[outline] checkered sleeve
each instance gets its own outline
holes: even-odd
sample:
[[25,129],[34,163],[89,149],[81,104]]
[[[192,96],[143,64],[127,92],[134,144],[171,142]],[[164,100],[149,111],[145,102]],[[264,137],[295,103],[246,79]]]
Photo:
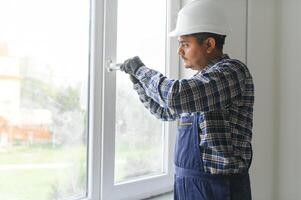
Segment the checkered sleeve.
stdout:
[[187,79],[173,80],[169,79],[159,72],[148,68],[144,66],[139,68],[135,74],[136,78],[140,81],[147,95],[155,101],[162,107],[169,108],[172,114],[176,114],[198,112],[206,112],[214,110],[217,110],[228,107],[234,100],[241,97],[244,89],[244,82],[246,78],[245,68],[229,63],[225,63],[212,67],[204,73],[199,73],[191,78]]
[[167,108],[162,107],[156,102],[151,98],[147,96],[144,89],[141,84],[142,83],[135,83],[133,87],[136,92],[138,93],[140,101],[143,103],[144,107],[148,109],[151,113],[153,115],[157,118],[163,121],[173,121],[177,119],[179,117],[176,115],[171,113],[169,109]]

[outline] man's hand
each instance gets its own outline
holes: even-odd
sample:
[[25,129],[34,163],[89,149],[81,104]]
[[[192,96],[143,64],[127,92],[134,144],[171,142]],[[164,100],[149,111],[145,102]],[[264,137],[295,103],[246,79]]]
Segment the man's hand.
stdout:
[[138,56],[135,56],[135,57],[125,60],[123,64],[121,64],[120,69],[120,70],[125,72],[126,73],[131,74],[135,74],[138,69],[142,66],[144,66],[144,65]]

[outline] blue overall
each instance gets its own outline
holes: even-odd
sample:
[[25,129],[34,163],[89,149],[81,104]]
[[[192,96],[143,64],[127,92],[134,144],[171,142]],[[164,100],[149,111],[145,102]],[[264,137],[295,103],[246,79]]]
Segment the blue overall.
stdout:
[[200,115],[196,113],[191,114],[193,115],[181,117],[180,124],[178,128],[175,150],[175,172],[174,195],[174,200],[251,200],[251,193],[249,175],[248,173],[242,174],[222,175],[205,173],[203,167],[199,146],[199,142],[198,127]]

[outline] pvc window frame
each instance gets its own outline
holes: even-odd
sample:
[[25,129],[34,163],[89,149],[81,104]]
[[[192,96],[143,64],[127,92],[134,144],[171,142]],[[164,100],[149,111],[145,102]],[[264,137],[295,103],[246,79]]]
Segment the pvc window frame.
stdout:
[[[155,177],[146,183],[142,184],[138,181],[130,182],[119,186],[112,189],[112,185],[108,184],[113,180],[106,180],[108,174],[113,175],[113,169],[107,169],[104,163],[111,162],[110,158],[114,158],[114,151],[107,150],[108,144],[112,139],[112,135],[104,134],[106,131],[110,131],[104,123],[107,120],[112,119],[113,115],[109,116],[105,114],[108,113],[107,107],[103,102],[109,102],[107,98],[111,98],[115,96],[115,90],[107,87],[116,87],[111,84],[115,77],[114,73],[109,73],[106,68],[108,59],[115,59],[114,49],[106,44],[114,44],[114,41],[109,41],[109,38],[105,38],[106,34],[116,34],[117,20],[117,0],[90,0],[91,4],[90,37],[90,56],[89,107],[89,127],[88,180],[87,200],[128,199],[138,199],[145,198],[167,192],[172,190],[173,180],[173,148],[175,140],[175,135],[176,125],[174,122],[166,123],[165,127],[167,132],[165,140],[166,151],[164,151],[166,160],[164,160],[166,168],[166,173],[165,177]],[[170,66],[165,70],[167,77],[175,79],[179,78],[179,58],[176,51],[178,45],[176,38],[168,38],[166,35],[166,66]],[[166,32],[169,32],[175,28],[177,14],[180,9],[181,4],[181,0],[167,0],[167,23]],[[112,11],[116,13],[110,15],[110,19],[107,13]],[[105,155],[106,151],[111,155]],[[142,190],[142,188],[147,188],[147,190]]]

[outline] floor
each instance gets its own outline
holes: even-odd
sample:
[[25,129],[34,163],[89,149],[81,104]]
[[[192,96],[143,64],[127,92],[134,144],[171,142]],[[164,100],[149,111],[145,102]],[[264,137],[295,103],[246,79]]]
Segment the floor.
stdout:
[[173,193],[171,192],[172,193],[167,193],[156,197],[144,199],[145,200],[173,200]]

